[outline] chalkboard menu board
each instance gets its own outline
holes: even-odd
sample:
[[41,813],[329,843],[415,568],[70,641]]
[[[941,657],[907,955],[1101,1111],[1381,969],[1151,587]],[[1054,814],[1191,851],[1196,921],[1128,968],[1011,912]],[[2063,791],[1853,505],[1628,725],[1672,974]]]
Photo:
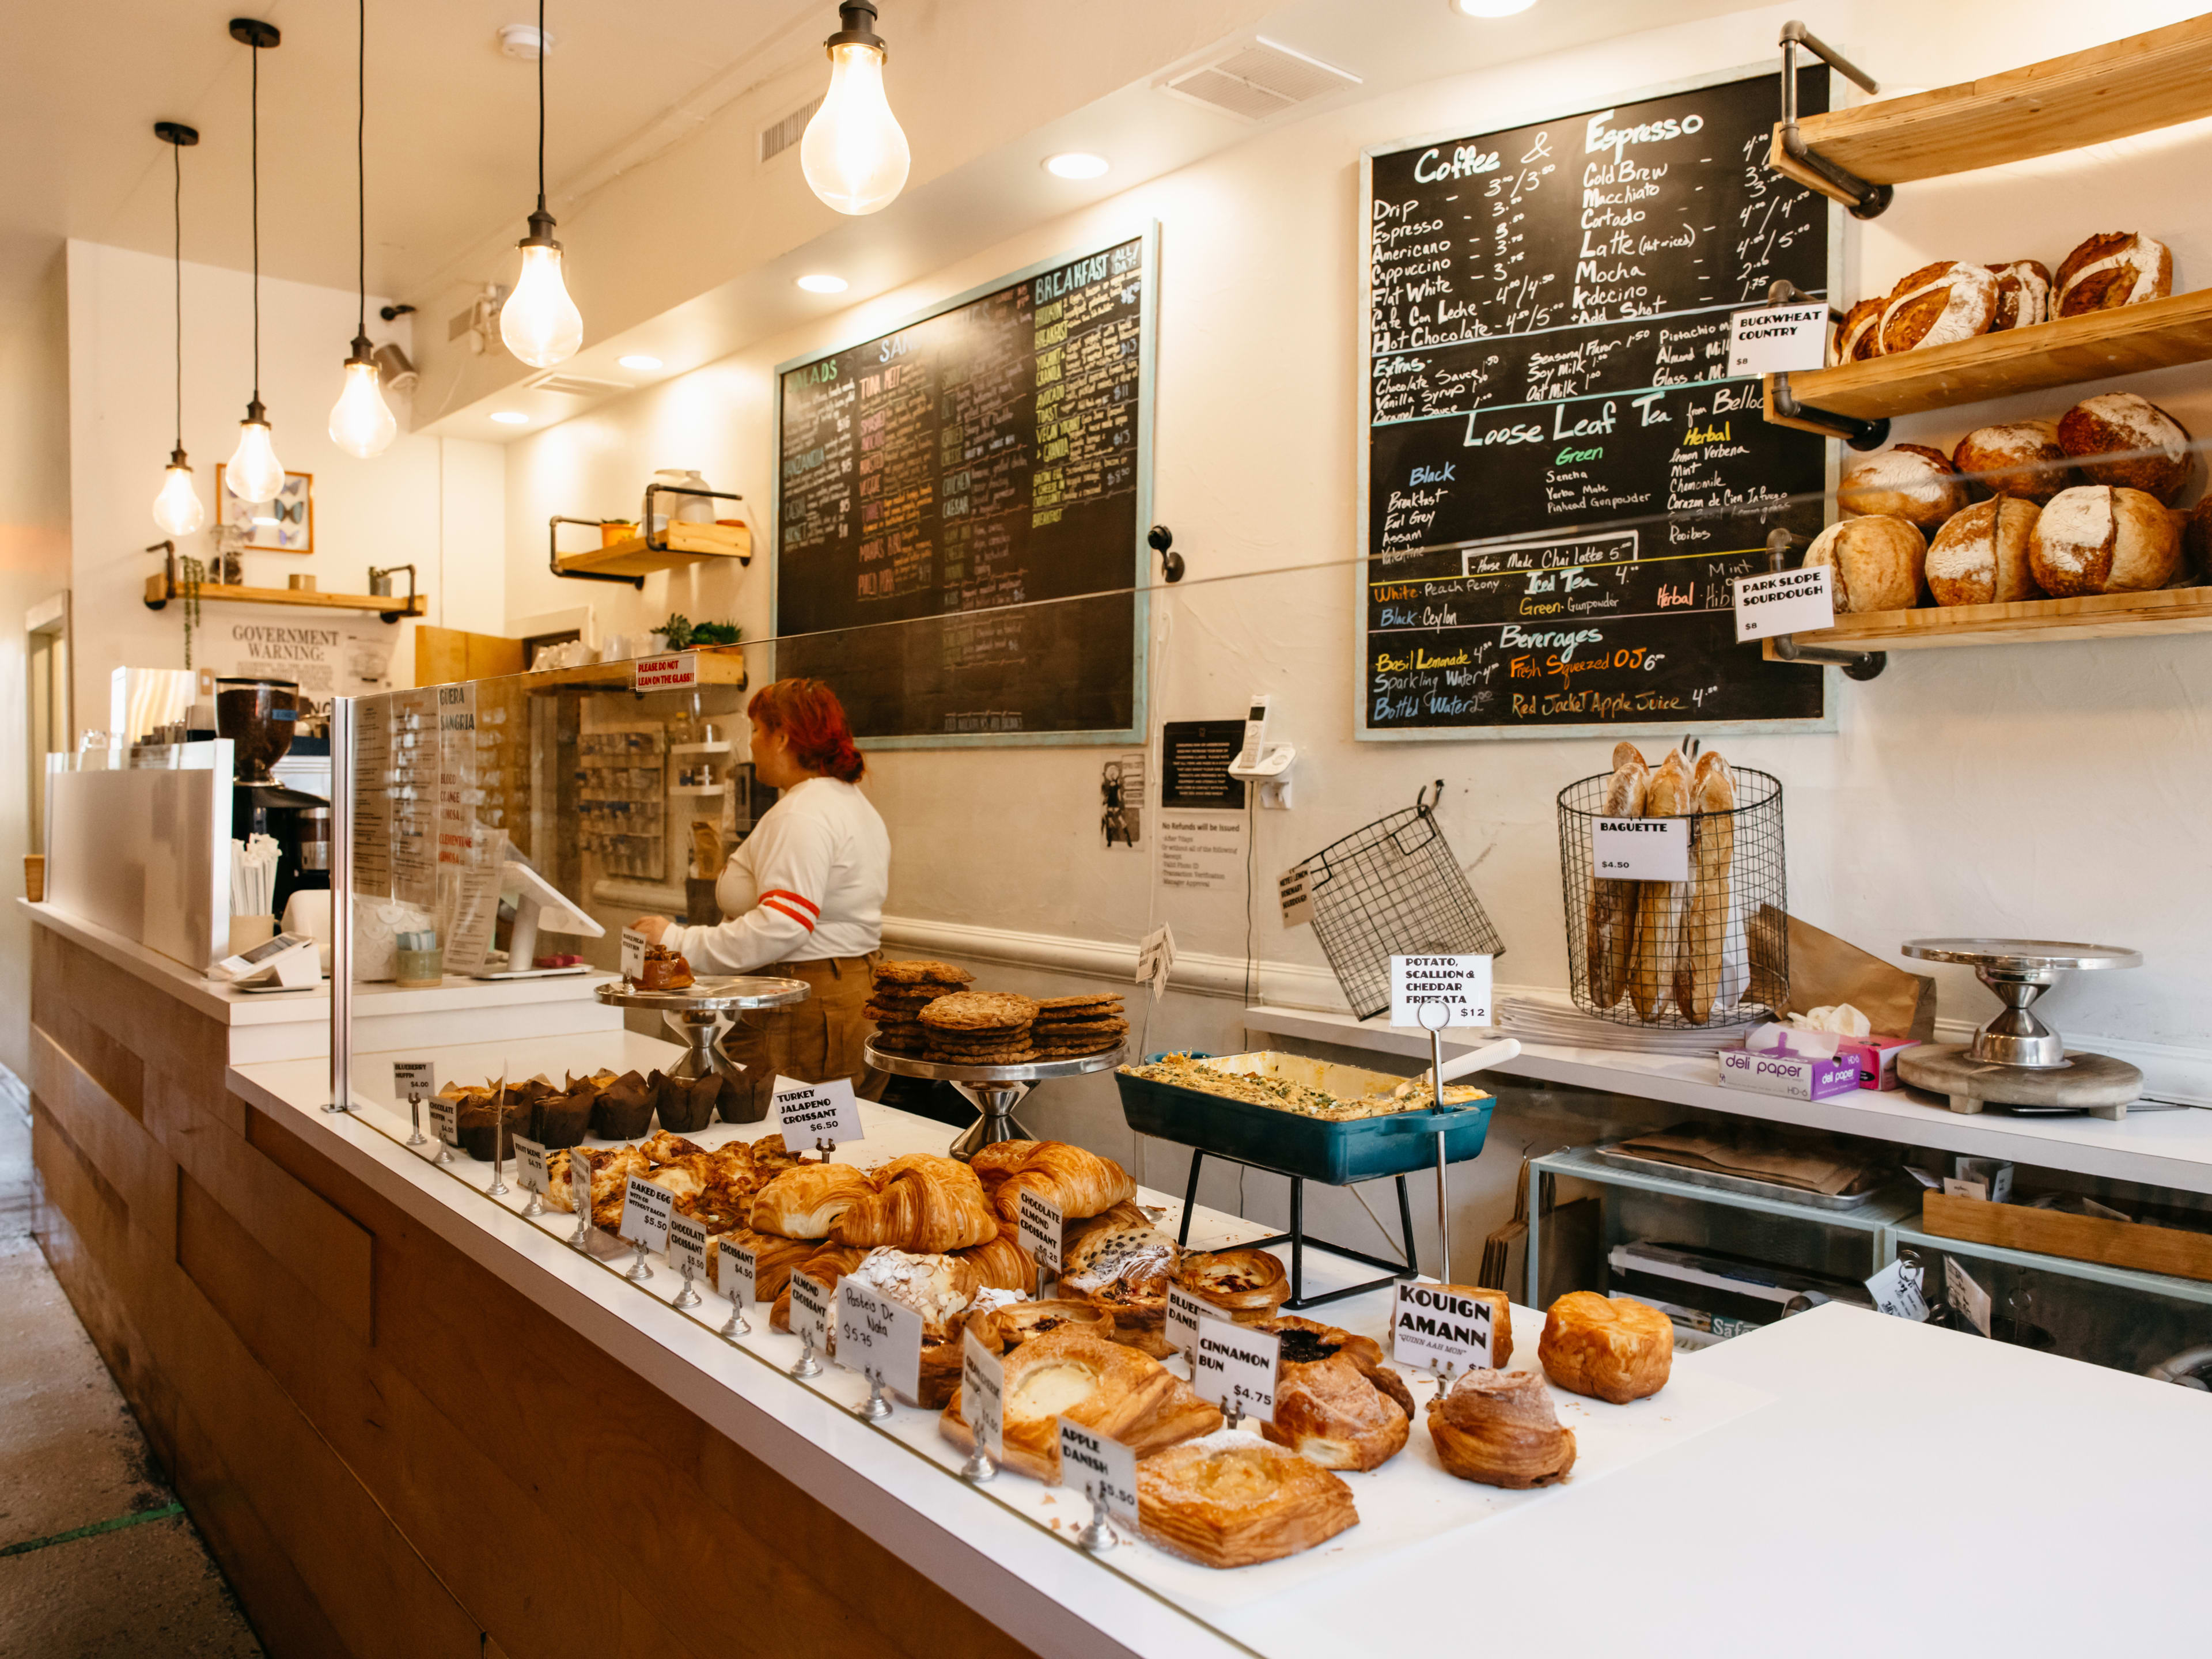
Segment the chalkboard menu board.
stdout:
[[1132,585],[1143,574],[1148,512],[1152,236],[1147,235],[1019,273],[848,349],[779,366],[776,575],[777,674],[818,677],[836,688],[861,738],[896,746],[1015,741],[1131,741],[1142,729],[1143,607]]
[[[1364,737],[1514,736],[1718,726],[1784,728],[1826,721],[1821,671],[1767,662],[1734,640],[1729,579],[1765,568],[1765,541],[1778,526],[1810,535],[1820,527],[1828,469],[1826,440],[1764,422],[1759,381],[1725,379],[1729,313],[1763,301],[1777,277],[1817,295],[1831,289],[1836,230],[1826,199],[1775,175],[1763,163],[1778,106],[1778,75],[1715,82],[1514,128],[1370,151],[1364,196],[1364,351],[1368,397],[1360,596],[1363,635],[1359,729]],[[1800,109],[1826,110],[1826,70],[1802,71]]]

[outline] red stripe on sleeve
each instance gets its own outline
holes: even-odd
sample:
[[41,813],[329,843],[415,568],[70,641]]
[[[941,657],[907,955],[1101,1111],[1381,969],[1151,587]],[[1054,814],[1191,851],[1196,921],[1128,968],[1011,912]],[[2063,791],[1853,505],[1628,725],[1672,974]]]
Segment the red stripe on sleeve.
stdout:
[[805,914],[780,901],[777,896],[763,896],[760,902],[761,908],[770,908],[799,923],[811,933],[815,928],[815,921]]
[[773,899],[785,900],[803,908],[810,915],[819,917],[820,910],[819,905],[799,894],[787,890],[770,890],[761,895],[761,902]]

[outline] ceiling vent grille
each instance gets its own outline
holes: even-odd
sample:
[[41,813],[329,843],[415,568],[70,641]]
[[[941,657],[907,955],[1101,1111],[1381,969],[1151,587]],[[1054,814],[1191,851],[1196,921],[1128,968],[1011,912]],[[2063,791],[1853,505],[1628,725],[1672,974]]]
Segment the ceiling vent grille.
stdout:
[[808,123],[823,101],[818,96],[759,131],[759,161],[763,164],[799,143]]
[[1164,81],[1160,89],[1250,121],[1262,120],[1299,104],[1362,83],[1359,77],[1261,37],[1218,58]]
[[544,375],[526,383],[531,390],[580,398],[592,398],[633,390],[632,385],[556,372]]

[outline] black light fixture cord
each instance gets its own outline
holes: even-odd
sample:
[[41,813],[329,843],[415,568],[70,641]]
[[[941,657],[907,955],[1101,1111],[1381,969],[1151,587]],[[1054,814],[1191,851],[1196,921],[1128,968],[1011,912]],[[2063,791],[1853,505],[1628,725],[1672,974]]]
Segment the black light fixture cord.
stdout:
[[545,110],[544,69],[548,48],[544,23],[544,0],[538,0],[538,210],[541,215],[547,210],[544,179]]
[[357,337],[366,338],[365,75],[366,49],[366,0],[359,0],[360,51],[357,69],[357,128],[356,131],[358,207],[359,282],[360,303],[357,321]]
[[253,323],[253,403],[258,406],[259,332],[258,256],[258,73],[260,46],[257,44],[252,47],[252,76],[250,143],[252,191],[252,311]]
[[175,173],[173,202],[173,219],[174,229],[175,344],[176,370],[176,450],[182,452],[181,429],[182,419],[181,225],[181,144],[172,143]]

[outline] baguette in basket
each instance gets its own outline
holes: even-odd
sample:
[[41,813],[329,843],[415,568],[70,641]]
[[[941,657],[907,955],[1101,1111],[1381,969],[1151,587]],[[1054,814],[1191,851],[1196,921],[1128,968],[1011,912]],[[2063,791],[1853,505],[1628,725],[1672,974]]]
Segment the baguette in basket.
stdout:
[[1690,805],[1693,811],[1690,884],[1681,923],[1673,991],[1680,1012],[1692,1024],[1705,1024],[1711,1018],[1722,991],[1732,910],[1732,868],[1736,801],[1734,775],[1718,751],[1707,751],[1699,757],[1691,777]]
[[[1601,1011],[1612,1008],[1626,992],[1635,943],[1640,884],[1625,880],[1593,879],[1590,884],[1585,944],[1587,986],[1594,1007]],[[1615,820],[1644,817],[1650,775],[1643,757],[1633,744],[1622,742],[1613,750],[1614,770],[1606,789],[1601,807],[1603,817]]]

